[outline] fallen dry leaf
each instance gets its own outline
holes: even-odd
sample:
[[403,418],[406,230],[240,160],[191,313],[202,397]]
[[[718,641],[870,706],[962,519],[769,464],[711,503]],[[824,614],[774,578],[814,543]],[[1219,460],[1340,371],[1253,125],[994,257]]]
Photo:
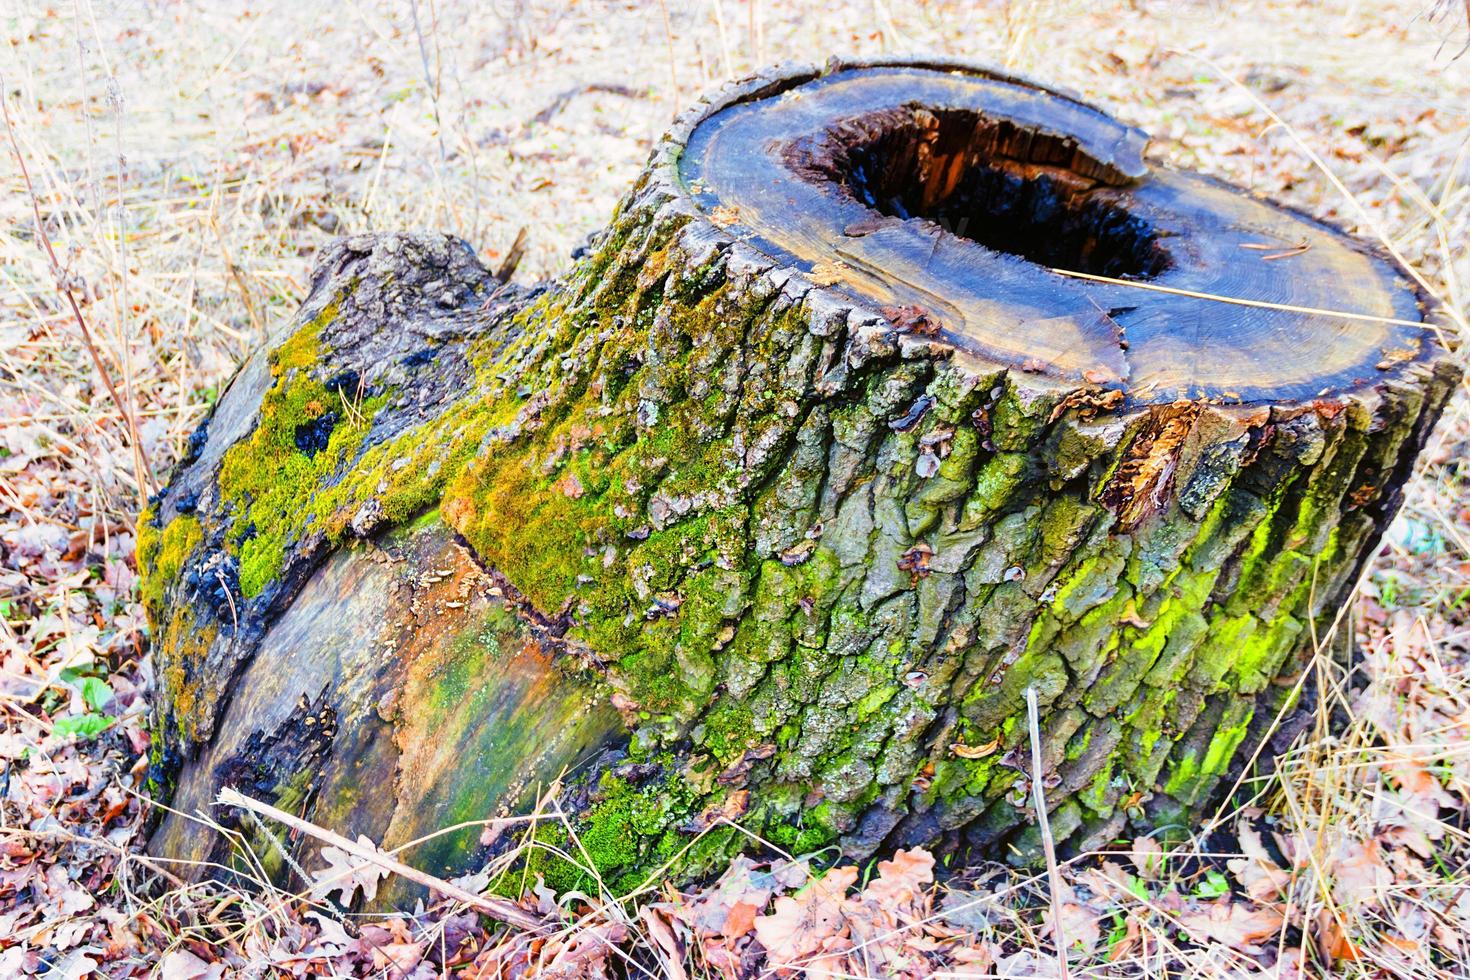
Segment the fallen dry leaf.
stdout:
[[159,966],[159,980],[211,980],[222,975],[224,969],[223,965],[209,963],[188,950],[176,949],[167,954],[162,960]]
[[646,906],[639,910],[639,919],[644,925],[658,950],[662,955],[659,965],[668,980],[687,980],[688,975],[683,966],[685,952],[682,944],[678,939],[661,909]]
[[1227,897],[1200,908],[1192,908],[1178,914],[1178,922],[1189,932],[1229,946],[1241,952],[1255,954],[1261,951],[1258,943],[1276,936],[1284,924],[1283,914],[1272,907],[1254,907]]
[[787,870],[787,885],[770,872],[759,870],[750,858],[741,854],[732,861],[713,888],[707,890],[693,901],[678,906],[673,912],[701,937],[722,937],[729,940],[740,938],[753,929],[756,915],[763,910],[778,887],[792,887],[805,882],[805,869],[799,865]]
[[1064,944],[1069,953],[1076,952],[1086,956],[1093,952],[1101,938],[1100,917],[1097,913],[1083,905],[1073,902],[1065,902],[1060,905],[1060,929],[1049,906],[1043,913],[1043,933]]
[[755,932],[767,952],[769,964],[776,969],[795,969],[803,965],[810,971],[813,964],[801,962],[828,952],[827,942],[837,937],[844,923],[843,906],[846,892],[857,880],[858,870],[855,866],[833,868],[795,897],[785,896],[776,899],[773,913],[756,918]]
[[1354,906],[1374,900],[1382,895],[1382,890],[1393,882],[1393,873],[1383,861],[1380,843],[1376,840],[1371,839],[1362,842],[1344,841],[1333,861],[1328,865],[1333,881],[1333,897],[1340,906]]
[[892,859],[879,861],[877,865],[878,875],[862,892],[861,899],[874,902],[888,909],[905,909],[913,906],[922,897],[927,886],[933,882],[934,857],[927,851],[922,849],[898,850]]
[[[322,847],[321,856],[327,863],[327,867],[313,874],[312,894],[319,897],[329,897],[336,892],[342,905],[350,905],[356,893],[360,888],[366,901],[371,901],[376,895],[379,882],[388,876],[389,872],[381,866],[332,846]],[[378,853],[376,845],[365,835],[359,835],[357,843]]]
[[1226,860],[1227,867],[1251,899],[1259,902],[1271,899],[1284,892],[1292,880],[1292,872],[1282,869],[1276,864],[1267,850],[1258,831],[1243,819],[1237,829],[1237,838],[1241,846],[1243,857]]
[[1155,837],[1143,836],[1135,839],[1131,845],[1130,857],[1140,876],[1147,880],[1156,880],[1163,866],[1163,849]]
[[399,942],[371,947],[371,953],[374,969],[385,971],[390,978],[402,978],[409,975],[423,958],[426,944],[421,942]]
[[1347,934],[1337,916],[1329,909],[1323,907],[1318,914],[1315,934],[1318,950],[1322,957],[1330,962],[1357,962],[1361,957],[1358,948]]

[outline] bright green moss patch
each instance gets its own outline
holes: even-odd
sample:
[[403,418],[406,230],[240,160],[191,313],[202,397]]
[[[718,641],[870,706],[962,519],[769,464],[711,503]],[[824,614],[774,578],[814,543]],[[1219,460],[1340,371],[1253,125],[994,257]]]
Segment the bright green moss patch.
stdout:
[[1244,639],[1235,654],[1233,668],[1234,677],[1233,688],[1243,693],[1255,693],[1263,690],[1276,675],[1303,625],[1293,616],[1282,614],[1267,627],[1256,630]]
[[965,507],[961,528],[978,527],[1013,499],[1013,494],[1025,475],[1029,458],[1025,453],[1003,452],[994,455],[980,467]]
[[1202,772],[1208,775],[1222,775],[1247,733],[1254,707],[1249,701],[1242,701],[1231,705],[1226,713],[1226,717],[1211,739],[1201,765]]
[[[325,354],[320,345],[321,330],[336,315],[337,305],[331,304],[271,354],[272,385],[264,397],[257,427],[249,439],[229,449],[222,463],[220,482],[223,497],[238,508],[228,541],[239,553],[241,590],[248,598],[260,594],[281,572],[288,550],[308,533],[320,533],[333,543],[342,540],[357,509],[371,501],[378,510],[380,526],[400,526],[438,512],[445,487],[482,449],[491,430],[513,424],[524,409],[524,398],[507,393],[505,381],[497,381],[490,396],[474,391],[445,410],[437,419],[363,450],[375,414],[389,401],[389,392],[354,402],[354,392],[329,386],[332,379],[318,377]],[[540,326],[560,316],[561,303],[548,297],[517,313],[508,330],[520,338],[503,349],[493,339],[471,356],[480,384],[498,377],[538,339]]]
[[[571,822],[571,833],[561,824],[542,824],[535,833],[536,843],[524,859],[496,885],[506,894],[519,894],[520,882],[540,876],[560,894],[576,889],[593,895],[605,890],[620,897],[664,878],[689,882],[722,866],[736,853],[749,845],[750,839],[731,826],[719,824],[716,807],[705,811],[702,794],[675,772],[638,786],[608,772],[599,779],[592,806]],[[819,815],[808,815],[807,841],[825,843],[830,837]],[[759,828],[766,817],[762,812],[743,820],[737,806],[728,815]],[[666,765],[678,765],[672,756],[665,754],[658,758]]]
[[227,541],[238,549],[240,590],[247,599],[260,593],[281,573],[287,549],[322,516],[315,507],[317,490],[357,452],[378,408],[386,401],[381,395],[354,403],[354,394],[343,389],[333,390],[310,372],[320,362],[320,331],[337,313],[333,303],[273,352],[269,361],[273,383],[263,397],[258,423],[249,438],[228,449],[222,460],[219,481],[222,497],[238,510]]
[[155,629],[163,612],[165,591],[180,573],[186,560],[202,542],[203,532],[198,518],[192,514],[178,516],[160,531],[154,525],[151,512],[145,512],[140,518],[138,524],[137,560],[141,579],[141,598]]
[[832,822],[832,805],[824,802],[802,812],[792,818],[774,821],[764,829],[764,838],[796,857],[808,855],[828,847],[836,842],[839,836]]

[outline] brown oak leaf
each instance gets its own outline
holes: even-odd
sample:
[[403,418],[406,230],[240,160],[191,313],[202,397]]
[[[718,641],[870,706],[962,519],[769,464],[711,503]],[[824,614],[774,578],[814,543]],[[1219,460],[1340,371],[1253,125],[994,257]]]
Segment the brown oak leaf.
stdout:
[[[360,888],[365,899],[371,901],[376,895],[379,882],[390,874],[386,868],[334,846],[322,848],[321,855],[328,867],[313,874],[312,894],[316,897],[330,897],[334,891],[338,893],[341,904],[350,905]],[[375,844],[365,835],[359,835],[358,844],[379,854]]]
[[767,952],[769,965],[777,970],[806,969],[809,976],[814,964],[809,958],[824,959],[836,951],[830,941],[839,938],[844,926],[843,906],[847,890],[857,881],[858,869],[852,866],[834,868],[795,897],[778,897],[771,914],[758,917],[755,923],[756,935]]

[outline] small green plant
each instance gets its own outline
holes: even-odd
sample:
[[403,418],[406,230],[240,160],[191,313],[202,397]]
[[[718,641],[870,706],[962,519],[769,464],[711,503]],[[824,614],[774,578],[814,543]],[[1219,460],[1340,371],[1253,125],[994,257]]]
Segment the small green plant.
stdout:
[[1396,606],[1399,593],[1399,588],[1396,576],[1388,572],[1378,577],[1379,599],[1383,606],[1391,608]]
[[92,674],[84,673],[76,668],[66,668],[60,674],[60,679],[77,690],[84,704],[89,710],[82,714],[59,719],[53,726],[53,733],[60,736],[74,735],[84,739],[95,738],[115,723],[116,717],[101,711],[114,699],[114,691],[106,681]]
[[1222,897],[1230,892],[1230,885],[1228,880],[1220,871],[1212,869],[1206,873],[1205,878],[1197,884],[1194,894],[1197,898],[1212,899]]
[[94,711],[99,711],[113,699],[114,693],[111,687],[101,678],[91,675],[84,674],[74,668],[67,668],[61,672],[60,679],[78,689],[84,703]]
[[1112,952],[1119,942],[1123,941],[1127,935],[1127,928],[1125,918],[1121,911],[1115,911],[1111,918],[1112,926],[1107,938],[1107,947],[1111,958]]
[[94,738],[107,729],[116,721],[115,717],[94,712],[89,712],[81,715],[68,717],[58,720],[53,727],[53,735],[75,735],[84,739]]

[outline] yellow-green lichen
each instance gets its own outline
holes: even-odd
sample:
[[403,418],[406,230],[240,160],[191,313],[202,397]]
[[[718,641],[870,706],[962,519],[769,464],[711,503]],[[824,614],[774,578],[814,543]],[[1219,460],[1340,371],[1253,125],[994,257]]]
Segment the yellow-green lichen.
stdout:
[[154,641],[155,658],[164,695],[163,702],[167,707],[165,717],[173,729],[188,743],[192,743],[200,734],[202,722],[201,709],[212,696],[210,681],[204,668],[206,658],[218,634],[218,626],[213,622],[198,624],[190,606],[180,604],[175,610]]
[[156,528],[151,510],[141,515],[138,524],[137,560],[141,582],[141,596],[145,609],[156,629],[164,610],[165,593],[181,572],[185,562],[203,541],[203,531],[198,518],[191,514],[177,516],[160,531]]

